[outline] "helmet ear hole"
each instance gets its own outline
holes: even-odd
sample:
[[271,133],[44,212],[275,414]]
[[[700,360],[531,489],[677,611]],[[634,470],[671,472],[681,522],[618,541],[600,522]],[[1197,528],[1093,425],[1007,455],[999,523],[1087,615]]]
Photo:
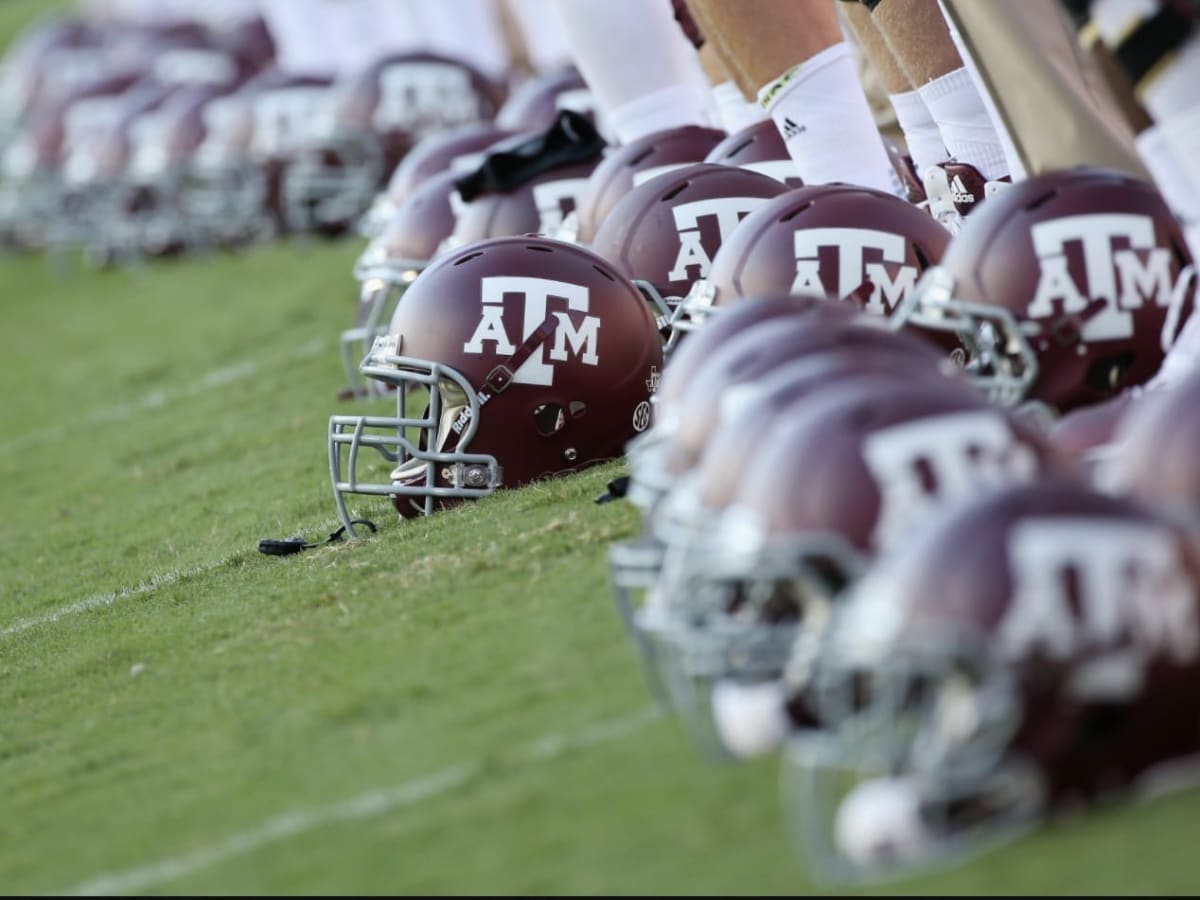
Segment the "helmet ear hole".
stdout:
[[1124,381],[1127,373],[1133,364],[1133,352],[1127,352],[1108,356],[1095,362],[1089,369],[1086,376],[1086,384],[1094,390],[1106,393],[1111,393],[1120,388]]
[[557,404],[548,403],[537,406],[533,413],[535,426],[539,434],[545,437],[551,436],[562,430],[566,423],[566,416],[562,407]]

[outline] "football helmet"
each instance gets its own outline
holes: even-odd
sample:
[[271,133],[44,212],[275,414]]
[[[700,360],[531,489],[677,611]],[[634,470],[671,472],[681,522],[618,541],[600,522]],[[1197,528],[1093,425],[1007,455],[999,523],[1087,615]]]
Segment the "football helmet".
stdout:
[[922,211],[893,195],[844,183],[802,187],[775,198],[747,217],[715,255],[708,278],[697,281],[675,312],[672,334],[693,331],[714,311],[736,302],[736,298],[761,294],[816,292],[847,301],[871,313],[889,316],[912,291],[921,274],[940,259],[950,240],[950,233]]
[[1034,175],[988,198],[966,219],[936,268],[926,274],[897,315],[900,323],[952,333],[961,343],[967,368],[998,402],[1040,401],[1061,413],[1106,399],[1153,376],[1163,361],[1166,325],[1178,316],[1190,290],[1190,279],[1180,275],[1193,263],[1180,227],[1153,185],[1121,172],[1085,167]]
[[55,251],[86,245],[94,239],[110,240],[104,233],[108,225],[124,220],[119,204],[122,180],[129,158],[131,129],[138,120],[158,109],[172,92],[168,86],[151,77],[140,80],[120,95],[95,97],[75,103],[66,115],[62,167],[62,194],[58,214],[49,221],[46,235],[48,248]]
[[955,235],[961,229],[965,217],[972,213],[985,199],[1011,186],[1011,179],[1007,176],[1001,180],[988,180],[973,165],[951,160],[929,166],[922,175],[925,204],[930,214]]
[[707,276],[718,248],[745,216],[788,189],[770,176],[723,165],[693,164],[654,177],[629,191],[611,210],[590,243],[593,250],[610,261],[619,271],[639,285],[668,321],[674,308],[696,280]]
[[[629,500],[642,509],[650,509],[695,462],[718,422],[723,391],[762,377],[776,367],[808,353],[836,346],[843,340],[887,342],[892,336],[890,330],[862,320],[850,308],[823,298],[806,309],[762,321],[738,331],[695,368],[677,396],[669,393],[656,408],[652,433],[638,439],[627,449],[630,468]],[[860,324],[874,334],[859,333]]]
[[[730,315],[722,318],[720,326],[705,332],[705,337],[687,345],[687,351],[672,355],[670,368],[661,375],[661,382],[655,395],[651,427],[632,441],[626,452],[634,472],[647,464],[638,461],[645,459],[660,458],[687,408],[685,399],[694,382],[710,365],[710,357],[738,339],[743,332],[763,323],[779,320],[783,322],[810,314],[838,323],[848,321],[853,315],[853,309],[816,295],[784,295],[771,297],[756,297],[730,310]],[[662,496],[663,489],[644,490],[638,478],[631,477],[628,499],[645,512]]]
[[579,201],[575,217],[565,223],[560,236],[566,239],[590,243],[613,208],[631,189],[660,174],[690,164],[701,162],[726,135],[723,131],[701,126],[689,125],[652,133],[632,142],[613,149],[595,168]]
[[491,123],[475,123],[455,127],[422,138],[404,157],[394,170],[384,191],[379,194],[360,222],[359,230],[363,237],[373,238],[383,229],[396,211],[413,192],[426,180],[436,174],[449,170],[461,175],[479,166],[485,150],[515,133]]
[[194,233],[191,222],[184,216],[180,198],[184,175],[193,156],[204,141],[205,133],[204,117],[207,106],[233,94],[235,85],[208,84],[190,86],[177,90],[157,109],[138,118],[129,129],[128,161],[115,205],[121,216],[101,239],[110,244],[124,242],[142,252],[155,255],[201,243],[201,237]]
[[423,136],[451,127],[492,119],[501,102],[501,89],[472,67],[458,60],[429,53],[404,53],[377,60],[333,85],[329,104],[294,158],[287,159],[281,188],[285,222],[292,231],[340,231],[366,211],[383,181],[404,155]]
[[[872,337],[857,343],[849,333],[842,344],[806,353],[750,381],[730,387],[719,400],[719,420],[694,465],[682,472],[670,490],[644,510],[645,529],[639,538],[610,546],[610,579],[619,614],[644,655],[650,685],[658,697],[665,697],[655,665],[653,649],[634,625],[635,614],[658,582],[667,548],[673,544],[683,546],[703,539],[704,532],[730,503],[736,487],[770,431],[792,418],[791,407],[807,396],[854,377],[870,373],[886,373],[893,378],[942,382],[947,365],[940,355],[908,336],[873,329]],[[639,482],[632,499],[646,501],[647,492]],[[842,310],[846,307],[830,304],[831,308]]]
[[[823,389],[810,389],[782,411],[786,421],[767,432],[751,465],[733,487],[709,491],[709,502],[727,500],[723,511],[697,502],[689,517],[715,523],[705,535],[689,535],[687,541],[667,543],[660,583],[634,621],[659,648],[654,656],[666,662],[669,684],[679,709],[694,717],[694,732],[707,735],[713,722],[707,693],[716,680],[757,682],[782,678],[800,622],[806,627],[805,650],[816,644],[840,591],[857,577],[871,558],[919,530],[941,505],[983,492],[995,484],[1031,478],[1050,453],[1041,437],[966,385],[946,379],[935,364],[909,361],[827,380]],[[797,712],[805,708],[803,692],[794,685],[790,696]],[[732,747],[740,745],[736,728],[726,727]]]
[[282,231],[284,214],[281,203],[280,183],[285,162],[299,151],[314,118],[318,118],[329,97],[330,79],[320,76],[288,74],[278,69],[267,69],[234,93],[207,103],[203,111],[204,137],[185,170],[179,201],[198,238],[207,244],[232,245]]
[[435,257],[454,229],[459,198],[454,183],[457,176],[453,171],[444,171],[429,178],[402,203],[381,233],[370,241],[354,265],[354,276],[360,285],[360,296],[355,326],[341,334],[342,359],[349,381],[348,396],[375,395],[382,386],[379,381],[359,378],[358,364],[370,349],[375,338],[385,333],[393,308],[407,288]]
[[1194,546],[1158,514],[1127,500],[1104,496],[1073,480],[1042,478],[1026,484],[1008,486],[950,510],[883,559],[851,588],[815,661],[812,693],[827,739],[793,741],[785,754],[785,810],[816,869],[828,880],[877,878],[953,861],[1016,835],[1043,815],[1107,798],[1200,749],[1200,730],[1180,709],[1189,709],[1200,683],[1200,619]]
[[[397,305],[386,335],[377,339],[361,366],[362,374],[396,388],[396,417],[332,416],[328,436],[331,481],[339,516],[353,534],[345,495],[356,493],[390,497],[402,517],[428,514],[446,506],[620,456],[627,440],[649,424],[650,397],[662,359],[661,344],[650,309],[637,289],[598,256],[577,245],[535,237],[493,239],[448,252],[418,276]],[[371,481],[362,476],[362,450],[377,449],[391,478]],[[428,399],[423,412],[413,416],[412,409],[422,394]]]
[[119,117],[122,95],[141,79],[143,72],[137,69],[127,69],[82,84],[33,109],[6,149],[0,169],[0,229],[11,242],[20,247],[44,247],[53,224],[66,221],[68,196],[62,165],[77,139],[85,132],[91,133],[111,127]]
[[772,120],[767,119],[752,124],[727,136],[709,151],[704,162],[748,169],[773,178],[791,188],[798,188],[804,186],[794,162],[790,157],[780,132]]

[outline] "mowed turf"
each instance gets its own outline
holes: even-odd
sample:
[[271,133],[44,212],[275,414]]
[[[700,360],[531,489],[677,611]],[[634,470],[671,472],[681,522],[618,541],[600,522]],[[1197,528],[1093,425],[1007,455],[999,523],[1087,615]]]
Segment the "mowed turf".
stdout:
[[[368,499],[357,507],[382,525],[378,536],[280,559],[256,553],[259,537],[323,536],[335,525],[325,462],[325,422],[341,382],[336,337],[354,314],[349,268],[358,244],[297,243],[122,272],[57,274],[40,258],[0,262],[0,389],[5,411],[0,459],[0,888],[6,891],[227,892],[805,892],[810,885],[781,828],[775,763],[720,768],[701,761],[674,722],[656,718],[607,590],[605,547],[638,527],[628,505],[591,502],[619,465],[514,492],[421,521],[399,523],[384,502]],[[1200,806],[1189,794],[1138,809],[1109,812],[1033,838],[951,874],[893,886],[905,891],[1187,891],[1199,885],[1188,836]]]
[[[775,762],[721,768],[701,761],[675,722],[656,716],[607,592],[605,545],[637,531],[628,505],[591,503],[620,465],[510,493],[423,521],[399,523],[383,501],[356,504],[380,523],[379,535],[280,559],[257,554],[256,540],[300,533],[317,540],[335,526],[325,459],[325,423],[331,412],[387,408],[339,404],[338,332],[353,319],[352,261],[360,245],[296,243],[121,272],[55,271],[40,257],[0,261],[0,892],[186,893],[802,893],[813,889],[781,826]],[[1191,840],[1200,797],[1186,793],[1135,808],[1118,807],[1037,835],[953,872],[886,886],[903,893],[1195,892],[1200,886]]]

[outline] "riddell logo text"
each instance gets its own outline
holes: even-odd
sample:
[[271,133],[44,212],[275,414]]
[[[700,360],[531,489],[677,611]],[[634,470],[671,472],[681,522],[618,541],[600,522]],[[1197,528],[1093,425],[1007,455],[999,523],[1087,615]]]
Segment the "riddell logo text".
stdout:
[[[1105,300],[1104,308],[1084,323],[1081,336],[1084,341],[1125,338],[1133,334],[1132,310],[1139,309],[1148,301],[1160,307],[1168,306],[1172,289],[1171,254],[1168,248],[1157,246],[1154,225],[1151,217],[1135,214],[1089,214],[1061,218],[1037,224],[1030,229],[1033,245],[1039,261],[1039,278],[1035,295],[1028,308],[1028,316],[1035,319],[1075,314],[1085,311],[1093,300]],[[1069,270],[1067,250],[1070,245],[1077,245],[1082,251],[1083,279],[1078,283]],[[1116,240],[1126,240],[1129,248],[1113,249]]]
[[[601,322],[598,316],[584,315],[577,327],[566,311],[548,309],[551,298],[563,301],[569,311],[588,313],[590,292],[584,286],[547,279],[515,276],[484,277],[481,281],[481,318],[471,337],[463,346],[463,352],[474,355],[486,355],[490,350],[484,345],[495,344],[491,351],[501,361],[514,353],[518,345],[528,337],[552,314],[558,321],[547,353],[545,345],[534,352],[514,374],[513,383],[549,386],[553,384],[555,362],[564,362],[573,354],[583,365],[598,366],[598,341]],[[522,332],[515,341],[511,339],[504,321],[504,314],[509,305],[517,302],[523,303]]]

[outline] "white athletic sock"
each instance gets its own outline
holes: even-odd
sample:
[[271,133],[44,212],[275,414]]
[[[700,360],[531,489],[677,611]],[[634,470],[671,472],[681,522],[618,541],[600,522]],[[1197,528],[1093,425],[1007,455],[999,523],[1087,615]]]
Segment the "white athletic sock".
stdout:
[[996,104],[986,87],[980,71],[953,19],[946,7],[944,0],[939,0],[939,7],[953,42],[980,97],[995,133],[1001,145],[1006,162],[1006,168],[1014,183],[1026,177],[1025,167],[1011,135],[1005,126]]
[[740,89],[733,81],[727,81],[716,85],[712,89],[713,95],[724,131],[731,134],[764,120],[767,116],[760,106],[746,100]]
[[[1200,224],[1200,191],[1188,176],[1175,153],[1168,136],[1162,125],[1155,124],[1145,130],[1136,137],[1135,142],[1139,154],[1168,205],[1185,224]],[[1198,248],[1192,248],[1194,255]]]
[[561,20],[554,9],[547,10],[546,0],[508,0],[508,8],[517,27],[530,60],[538,73],[551,73],[575,64]]
[[758,100],[777,126],[804,182],[809,185],[837,182],[861,185],[904,197],[903,189],[879,134],[847,44],[839,42],[789,70],[759,90]]
[[[1189,110],[1171,115],[1157,124],[1157,129],[1165,140],[1174,168],[1174,177],[1170,179],[1170,184],[1160,182],[1160,187],[1169,204],[1180,204],[1181,213],[1200,214],[1200,204],[1193,200],[1194,205],[1190,211],[1181,206],[1188,201],[1188,192],[1181,185],[1191,185],[1194,196],[1200,199],[1200,105]],[[1158,182],[1159,173],[1152,168],[1153,175]],[[1153,147],[1154,136],[1149,139]]]
[[654,132],[691,125],[711,126],[715,124],[710,91],[705,86],[688,83],[664,87],[608,111],[604,119],[620,144],[627,144]]
[[987,180],[996,180],[1009,174],[1005,153],[975,84],[964,66],[939,77],[917,88],[939,129],[945,147],[955,160],[973,165]]
[[894,109],[908,149],[918,172],[924,172],[928,167],[947,160],[949,156],[938,127],[918,91],[914,90],[888,95]]
[[643,0],[559,0],[547,6],[547,14],[558,14],[577,66],[619,142],[628,143],[653,132],[686,125],[716,126],[719,121],[709,82],[702,69],[697,52],[678,26],[668,4]]

